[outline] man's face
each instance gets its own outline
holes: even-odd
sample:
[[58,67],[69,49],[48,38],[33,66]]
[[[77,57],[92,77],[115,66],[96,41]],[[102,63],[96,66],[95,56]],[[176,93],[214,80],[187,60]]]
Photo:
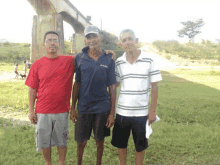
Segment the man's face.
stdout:
[[99,35],[92,33],[90,34],[88,34],[85,38],[85,44],[89,46],[89,48],[94,49],[99,49],[101,46],[101,37]]
[[135,41],[133,34],[130,32],[124,32],[126,33],[122,33],[120,37],[120,46],[126,51],[132,51],[136,49],[137,49],[136,44],[138,43],[136,39]]
[[59,49],[59,40],[57,35],[55,34],[47,34],[45,40],[44,44],[43,45],[45,46],[47,53],[57,53],[57,52]]

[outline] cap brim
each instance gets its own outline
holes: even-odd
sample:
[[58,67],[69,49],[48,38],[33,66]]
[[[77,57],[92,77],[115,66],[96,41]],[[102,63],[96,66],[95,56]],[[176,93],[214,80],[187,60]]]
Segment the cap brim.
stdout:
[[99,32],[92,31],[86,34],[85,33],[85,37],[89,34],[99,34]]

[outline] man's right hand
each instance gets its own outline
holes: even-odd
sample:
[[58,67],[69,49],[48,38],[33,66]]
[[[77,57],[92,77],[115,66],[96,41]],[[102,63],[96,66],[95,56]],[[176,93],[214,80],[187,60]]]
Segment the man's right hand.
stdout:
[[32,124],[36,125],[37,123],[37,116],[35,112],[30,112],[30,117],[29,118]]
[[70,112],[70,121],[71,119],[73,123],[76,123],[77,119],[77,113],[73,108]]

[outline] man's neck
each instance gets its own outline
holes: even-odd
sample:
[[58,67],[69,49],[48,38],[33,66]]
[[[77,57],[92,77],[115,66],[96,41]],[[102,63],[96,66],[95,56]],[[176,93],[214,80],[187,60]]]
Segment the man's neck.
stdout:
[[48,58],[56,58],[58,56],[57,53],[58,52],[54,53],[47,53],[46,56]]
[[135,61],[139,56],[141,52],[141,50],[137,49],[136,49],[132,51],[126,51],[126,59],[129,61]]
[[97,56],[95,57],[102,55],[102,51],[101,48],[97,49],[93,49],[89,48],[88,50],[88,54],[91,56]]

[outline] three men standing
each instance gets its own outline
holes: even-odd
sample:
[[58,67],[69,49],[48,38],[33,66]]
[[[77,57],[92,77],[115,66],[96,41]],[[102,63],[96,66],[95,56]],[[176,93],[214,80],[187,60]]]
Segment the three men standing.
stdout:
[[[44,46],[47,51],[46,56],[40,59],[33,64],[31,68],[25,84],[29,86],[30,121],[36,125],[36,137],[37,151],[41,150],[47,165],[51,165],[51,146],[57,145],[59,157],[59,165],[63,165],[64,163],[67,150],[68,128],[68,115],[70,110],[70,119],[75,123],[75,139],[77,142],[77,164],[81,165],[84,149],[93,131],[97,147],[97,165],[101,165],[101,162],[104,148],[103,144],[105,136],[110,136],[110,127],[114,125],[114,120],[116,93],[116,85],[121,85],[117,107],[115,124],[113,130],[112,145],[118,148],[120,165],[125,165],[126,161],[127,145],[131,130],[132,130],[136,151],[136,165],[143,165],[145,150],[148,146],[148,142],[145,136],[146,130],[146,121],[148,117],[150,124],[156,119],[155,113],[158,94],[158,83],[162,78],[156,62],[152,56],[141,51],[136,46],[138,42],[133,31],[129,30],[122,31],[120,35],[120,45],[125,51],[124,55],[116,60],[116,65],[111,55],[101,50],[101,43],[102,37],[96,26],[88,26],[85,30],[85,42],[87,46],[79,53],[75,56],[75,65],[73,57],[58,55],[57,52],[59,48],[59,38],[57,33],[53,31],[45,32],[44,41]],[[70,109],[70,99],[72,87],[73,74],[76,71],[75,81],[72,94],[72,105]],[[148,107],[149,93],[151,88],[151,104],[149,114]],[[34,105],[37,97],[37,102],[35,112]],[[78,99],[77,110],[75,107]]]

